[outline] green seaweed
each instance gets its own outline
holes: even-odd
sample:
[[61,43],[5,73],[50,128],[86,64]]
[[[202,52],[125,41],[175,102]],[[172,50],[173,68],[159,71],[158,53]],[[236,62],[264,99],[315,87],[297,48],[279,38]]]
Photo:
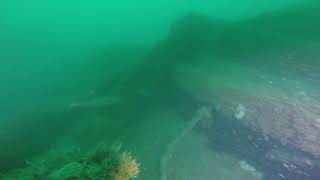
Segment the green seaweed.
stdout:
[[128,180],[135,177],[139,174],[139,163],[132,157],[130,153],[121,151],[121,145],[116,145],[108,146],[107,144],[101,143],[91,152],[87,153],[83,153],[78,149],[73,148],[69,151],[56,156],[51,154],[45,157],[46,161],[40,160],[30,161],[26,161],[26,167],[24,168],[10,171],[1,175],[0,178],[6,180],[49,180],[71,180],[75,179],[86,180],[95,180],[99,179],[104,180]]

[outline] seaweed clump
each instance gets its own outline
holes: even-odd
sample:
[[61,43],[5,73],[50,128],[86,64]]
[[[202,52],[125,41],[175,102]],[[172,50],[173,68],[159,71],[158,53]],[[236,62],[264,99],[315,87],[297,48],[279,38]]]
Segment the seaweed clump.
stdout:
[[85,180],[128,180],[137,177],[140,172],[139,168],[140,164],[136,160],[131,154],[130,152],[122,151],[120,145],[109,146],[103,143],[97,146],[94,151],[87,153],[82,153],[79,148],[74,148],[67,152],[60,154],[55,152],[47,154],[45,160],[26,161],[26,167],[21,169],[12,170],[4,174],[0,175],[0,179],[7,180],[15,180],[19,179],[28,180],[72,180],[76,179]]

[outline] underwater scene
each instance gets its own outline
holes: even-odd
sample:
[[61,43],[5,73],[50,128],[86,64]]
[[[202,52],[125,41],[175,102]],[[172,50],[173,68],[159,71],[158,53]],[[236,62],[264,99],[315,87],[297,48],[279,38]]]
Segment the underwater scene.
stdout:
[[45,1],[35,0],[1,0],[0,8],[0,180],[209,180],[320,180],[320,1],[294,0],[188,0],[120,1],[84,0],[49,0]]

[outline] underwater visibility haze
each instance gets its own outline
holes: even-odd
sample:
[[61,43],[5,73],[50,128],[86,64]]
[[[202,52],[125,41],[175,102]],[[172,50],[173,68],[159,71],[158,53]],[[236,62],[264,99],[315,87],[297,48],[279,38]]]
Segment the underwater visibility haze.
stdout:
[[2,0],[0,7],[0,180],[129,180],[133,179],[152,180],[320,180],[320,3],[312,0],[237,0],[189,0],[121,1],[83,0],[76,1],[64,0],[49,1],[31,0]]

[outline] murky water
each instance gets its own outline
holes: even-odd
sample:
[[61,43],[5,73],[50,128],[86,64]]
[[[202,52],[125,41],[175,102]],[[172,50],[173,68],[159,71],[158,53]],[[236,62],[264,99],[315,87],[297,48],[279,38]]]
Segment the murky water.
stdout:
[[[320,39],[320,4],[316,2],[296,1],[229,1],[188,1],[122,2],[88,1],[41,1],[27,1],[0,2],[0,88],[0,175],[0,179],[107,179],[126,180],[135,177],[134,168],[139,168],[137,179],[151,180],[200,180],[204,179],[231,180],[320,180],[320,63],[319,59]],[[119,143],[125,151],[120,157],[118,167],[113,167],[110,159],[98,161],[99,157],[112,156],[99,151],[89,154],[102,142],[114,148]],[[128,176],[121,176],[110,172],[122,172],[127,171]],[[124,159],[133,166],[121,166]]]

